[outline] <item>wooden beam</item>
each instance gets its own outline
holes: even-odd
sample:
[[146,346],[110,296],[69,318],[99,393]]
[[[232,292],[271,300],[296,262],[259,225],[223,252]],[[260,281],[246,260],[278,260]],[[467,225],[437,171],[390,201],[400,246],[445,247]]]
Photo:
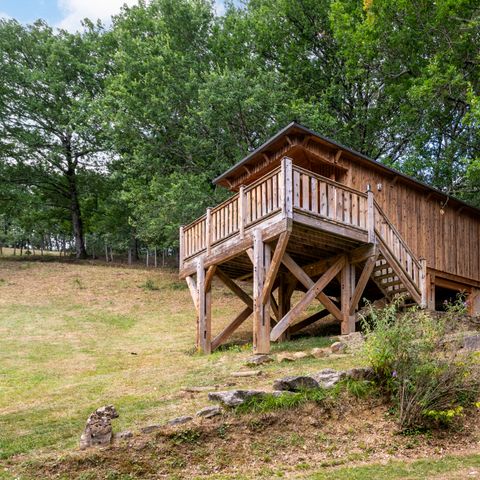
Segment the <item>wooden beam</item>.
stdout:
[[197,281],[198,303],[198,312],[197,335],[198,342],[197,347],[202,352],[207,354],[211,353],[211,293],[205,289],[205,279],[204,258],[200,257],[197,264]]
[[272,295],[274,294],[270,294],[270,298],[269,296],[270,302],[270,306],[277,320],[279,320],[280,319],[279,314],[279,308],[274,296]]
[[301,330],[323,318],[324,318],[330,314],[328,310],[324,309],[311,315],[305,319],[293,325],[289,329],[289,333],[292,334],[296,333]]
[[253,263],[254,273],[253,280],[254,286],[253,290],[254,292],[253,299],[254,303],[253,336],[253,341],[254,353],[261,354],[268,354],[270,351],[270,317],[269,310],[270,306],[268,301],[264,303],[261,299],[265,276],[265,270],[269,268],[270,256],[270,247],[264,243],[262,237],[262,232],[259,228],[254,231]]
[[353,264],[362,263],[374,256],[378,254],[378,248],[376,244],[367,244],[369,245],[364,245],[353,250],[349,254],[349,262]]
[[217,267],[216,265],[213,265],[208,268],[206,273],[205,276],[205,288],[208,292],[211,288],[211,284],[216,271]]
[[245,307],[243,311],[228,325],[213,339],[211,343],[211,347],[212,351],[218,348],[246,319],[250,316],[253,311],[250,307]]
[[[314,284],[313,280],[309,276],[286,252],[282,261],[282,262],[298,280],[303,285],[308,289]],[[342,321],[342,313],[329,297],[322,292],[316,297],[320,302],[337,320]],[[343,257],[343,254],[332,258],[333,262],[334,262]]]
[[352,296],[349,313],[352,315],[354,314],[360,300],[362,294],[374,269],[378,256],[378,254],[374,256],[369,258],[366,262]]
[[198,316],[198,295],[197,288],[195,280],[192,276],[187,276],[185,280],[189,289],[192,300],[197,314]]
[[275,341],[292,322],[295,321],[308,305],[322,292],[325,287],[343,268],[346,260],[345,256],[341,256],[312,286],[297,304],[279,321],[272,331],[270,337],[271,341]]
[[215,274],[222,282],[226,286],[234,293],[248,306],[253,310],[253,301],[251,297],[239,286],[231,279],[218,267],[217,268]]
[[273,257],[271,261],[270,266],[267,273],[266,272],[265,280],[261,297],[261,301],[264,303],[269,297],[272,290],[273,284],[275,280],[285,251],[290,237],[290,232],[286,231],[281,234],[278,240]]
[[341,310],[342,314],[341,333],[344,334],[348,334],[355,331],[355,320],[354,316],[350,314],[351,299],[355,281],[354,270],[354,266],[347,262],[345,262],[341,271]]

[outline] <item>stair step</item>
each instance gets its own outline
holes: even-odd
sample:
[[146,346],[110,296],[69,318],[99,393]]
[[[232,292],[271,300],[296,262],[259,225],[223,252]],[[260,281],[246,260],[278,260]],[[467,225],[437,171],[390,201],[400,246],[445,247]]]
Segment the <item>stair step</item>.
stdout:
[[375,276],[372,278],[377,281],[383,280],[387,278],[397,277],[398,278],[393,271],[390,273]]
[[401,280],[397,278],[398,279],[388,282],[382,282],[379,284],[383,287],[390,287],[403,284]]

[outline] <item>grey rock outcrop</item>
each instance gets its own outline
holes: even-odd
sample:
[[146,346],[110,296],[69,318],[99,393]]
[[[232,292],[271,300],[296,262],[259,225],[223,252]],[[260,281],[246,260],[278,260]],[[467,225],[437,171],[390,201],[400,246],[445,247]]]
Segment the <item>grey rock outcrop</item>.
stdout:
[[80,439],[80,448],[84,449],[95,446],[105,446],[111,443],[113,435],[111,421],[119,416],[113,405],[107,405],[99,408],[88,417],[85,429]]
[[273,387],[275,390],[296,392],[301,390],[319,388],[319,383],[315,379],[309,376],[289,376],[277,380],[274,382]]
[[250,398],[255,397],[260,397],[264,396],[266,392],[262,391],[254,390],[233,390],[229,391],[212,392],[208,394],[209,400],[213,401],[218,402],[228,407],[236,407],[240,405]]
[[171,426],[182,425],[189,422],[193,420],[193,417],[191,416],[181,416],[172,419],[167,422],[167,425]]
[[346,374],[344,371],[338,371],[331,369],[324,369],[311,376],[318,382],[320,387],[325,388],[331,388],[344,378],[345,378]]
[[198,411],[196,414],[197,417],[210,418],[221,415],[222,411],[221,407],[217,406],[207,406]]

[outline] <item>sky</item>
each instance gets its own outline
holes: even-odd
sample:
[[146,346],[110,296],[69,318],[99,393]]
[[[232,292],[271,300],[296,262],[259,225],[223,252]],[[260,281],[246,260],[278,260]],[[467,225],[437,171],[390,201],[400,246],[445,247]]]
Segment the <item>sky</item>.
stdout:
[[[0,17],[9,18],[14,18],[23,23],[30,23],[39,18],[46,20],[50,25],[72,31],[81,28],[81,20],[86,17],[94,20],[99,19],[108,24],[111,16],[116,14],[120,11],[122,4],[132,5],[137,3],[137,0],[0,0]],[[219,0],[216,3],[217,13],[223,13],[223,1]]]

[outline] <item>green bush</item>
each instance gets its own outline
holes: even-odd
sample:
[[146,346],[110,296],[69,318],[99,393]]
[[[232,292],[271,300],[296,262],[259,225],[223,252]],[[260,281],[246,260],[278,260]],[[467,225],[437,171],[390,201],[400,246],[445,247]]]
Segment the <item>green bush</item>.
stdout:
[[404,431],[427,428],[440,424],[447,425],[464,415],[464,408],[472,406],[478,397],[480,389],[480,382],[477,356],[460,351],[461,334],[453,339],[447,336],[447,328],[450,332],[455,322],[460,329],[460,323],[455,319],[462,311],[462,298],[457,303],[447,308],[447,313],[437,318],[424,311],[413,309],[401,314],[398,308],[400,301],[391,304],[382,310],[370,309],[369,316],[362,321],[366,338],[364,353],[373,368],[384,391],[391,396],[397,414],[400,427]]

